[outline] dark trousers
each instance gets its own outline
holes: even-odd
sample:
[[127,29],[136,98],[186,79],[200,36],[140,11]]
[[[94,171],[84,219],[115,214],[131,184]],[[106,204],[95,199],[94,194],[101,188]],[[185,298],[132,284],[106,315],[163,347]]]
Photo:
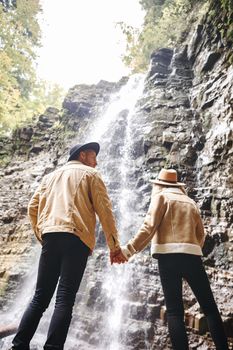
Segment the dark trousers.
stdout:
[[181,254],[161,254],[158,258],[159,271],[166,304],[168,327],[173,349],[178,350],[188,350],[188,340],[184,320],[184,310],[182,294],[182,281],[183,277],[187,281],[200,305],[203,312],[206,317],[210,332],[217,350],[228,350],[227,339],[225,335],[222,321],[215,301],[210,286],[209,281],[202,262],[201,257],[189,254]]
[[72,316],[72,311],[76,296],[86,265],[90,249],[77,237],[72,234],[58,232],[60,233],[48,233],[43,236],[42,250],[39,265],[38,275],[35,293],[33,298],[26,310],[22,318],[16,335],[13,340],[13,348],[19,350],[28,350],[30,342],[37,328],[42,315],[48,306],[58,283],[56,297],[55,308],[51,319],[46,342],[44,346],[45,350],[62,350],[64,346]]

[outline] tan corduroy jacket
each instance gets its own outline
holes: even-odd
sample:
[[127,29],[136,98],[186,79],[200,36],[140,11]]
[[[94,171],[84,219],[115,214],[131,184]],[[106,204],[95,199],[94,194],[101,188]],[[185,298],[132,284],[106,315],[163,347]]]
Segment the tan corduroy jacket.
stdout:
[[45,176],[29,203],[28,212],[32,227],[39,241],[41,241],[43,234],[51,232],[69,232],[76,235],[93,251],[95,244],[95,236],[96,214],[98,215],[104,232],[109,249],[113,251],[119,248],[119,239],[114,216],[112,210],[112,206],[104,183],[100,175],[96,169],[85,165],[78,161],[70,161],[59,169]]
[[205,236],[202,222],[198,208],[195,202],[190,198],[178,187],[164,188],[161,192],[157,192],[155,187],[152,191],[151,202],[143,224],[134,238],[129,243],[127,247],[131,252],[140,251],[146,247],[151,240],[151,253],[155,258],[157,254],[172,253],[185,253],[197,255],[202,255],[202,247],[204,243]]

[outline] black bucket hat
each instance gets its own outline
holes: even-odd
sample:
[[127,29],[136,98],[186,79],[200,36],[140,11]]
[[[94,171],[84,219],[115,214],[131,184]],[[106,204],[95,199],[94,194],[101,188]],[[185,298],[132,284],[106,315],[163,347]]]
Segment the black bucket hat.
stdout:
[[96,142],[92,142],[90,143],[82,144],[78,144],[74,146],[70,149],[68,161],[75,160],[80,152],[83,151],[87,150],[91,150],[95,151],[96,155],[98,154],[100,149],[100,145]]

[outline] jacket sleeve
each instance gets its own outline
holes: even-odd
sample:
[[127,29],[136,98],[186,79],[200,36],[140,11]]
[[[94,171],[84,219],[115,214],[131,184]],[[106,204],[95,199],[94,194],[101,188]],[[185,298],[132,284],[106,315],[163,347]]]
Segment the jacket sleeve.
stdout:
[[197,207],[198,215],[196,230],[196,236],[199,243],[201,247],[203,247],[205,240],[205,233],[203,224],[200,213],[199,209]]
[[129,250],[133,251],[140,251],[144,249],[152,239],[158,228],[164,215],[166,208],[166,202],[165,197],[161,194],[157,194],[153,195],[153,191],[148,211],[145,218],[144,222],[136,235],[129,242],[127,246]]
[[41,242],[42,242],[41,236],[40,235],[37,229],[38,210],[41,192],[42,186],[42,182],[36,190],[29,202],[28,207],[28,214],[31,225],[37,239]]
[[109,249],[112,251],[119,249],[120,246],[118,232],[116,227],[116,223],[114,215],[112,209],[112,205],[109,197],[107,191],[106,187],[99,173],[95,173],[91,182],[91,191],[92,201],[94,209],[98,216],[104,232]]

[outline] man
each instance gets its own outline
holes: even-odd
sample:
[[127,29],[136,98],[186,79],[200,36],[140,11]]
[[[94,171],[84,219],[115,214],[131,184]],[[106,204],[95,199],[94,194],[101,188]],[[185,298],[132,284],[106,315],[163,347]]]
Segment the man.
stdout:
[[33,230],[42,247],[35,293],[21,320],[17,333],[13,340],[13,349],[20,350],[29,350],[29,344],[37,328],[43,313],[48,306],[58,283],[55,307],[51,320],[44,349],[49,350],[62,350],[66,339],[72,315],[72,310],[77,292],[86,266],[87,260],[95,245],[95,236],[96,212],[100,220],[110,252],[110,262],[122,263],[126,261],[120,249],[118,234],[110,200],[104,183],[98,171],[94,169],[97,164],[96,157],[99,152],[100,147],[98,143],[93,142],[85,144],[79,144],[71,148],[68,162],[64,166],[45,176],[29,203],[28,212]]

